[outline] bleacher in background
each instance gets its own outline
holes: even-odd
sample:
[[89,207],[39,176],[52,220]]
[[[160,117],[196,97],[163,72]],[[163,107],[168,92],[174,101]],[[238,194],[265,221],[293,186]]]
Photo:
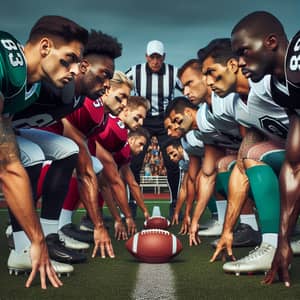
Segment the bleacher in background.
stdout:
[[160,194],[164,192],[169,192],[169,187],[167,179],[167,176],[147,176],[141,175],[140,178],[140,187],[142,192],[148,192],[150,191],[156,194]]

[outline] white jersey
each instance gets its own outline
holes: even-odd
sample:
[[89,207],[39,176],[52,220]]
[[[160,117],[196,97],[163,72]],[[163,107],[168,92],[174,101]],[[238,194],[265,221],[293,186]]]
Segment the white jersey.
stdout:
[[[289,125],[289,120],[287,115],[285,109],[274,102],[271,95],[270,82],[271,76],[267,75],[259,82],[255,83],[249,80],[250,88],[247,104],[242,104],[248,108],[248,114],[241,115],[239,112],[239,106],[236,107],[237,113],[235,114],[239,116],[238,120],[239,119],[243,119],[243,123],[245,123],[256,128],[263,133],[272,140],[276,140],[282,142],[287,136]],[[244,107],[244,112],[246,109]]]
[[204,153],[204,146],[203,142],[195,137],[193,130],[190,130],[186,135],[181,138],[181,144],[184,150],[184,153],[186,153],[186,155],[190,155],[202,157]]
[[238,149],[242,140],[239,129],[239,125],[235,118],[235,110],[236,102],[240,100],[238,94],[232,93],[225,97],[226,98],[221,98],[214,94],[212,94],[212,103],[211,110],[207,103],[201,104],[197,112],[196,118],[198,129],[194,131],[195,138],[202,140],[204,143],[231,149]]
[[184,171],[182,172],[186,172],[188,171],[189,161],[189,157],[186,151],[183,148],[183,159],[179,161],[179,166],[180,170]]

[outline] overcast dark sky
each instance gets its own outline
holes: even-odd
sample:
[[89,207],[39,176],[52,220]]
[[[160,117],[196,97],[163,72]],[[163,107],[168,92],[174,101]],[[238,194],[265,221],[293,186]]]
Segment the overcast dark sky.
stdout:
[[180,67],[186,60],[195,56],[198,49],[206,45],[211,39],[219,37],[228,37],[233,26],[245,15],[256,10],[266,10],[276,15],[282,21],[289,38],[300,29],[300,0],[190,0],[104,0],[93,1],[89,0],[52,0],[48,1],[26,0],[8,0],[0,9],[1,30],[5,30],[15,35],[21,42],[25,42],[31,27],[40,16],[48,14],[56,14],[66,16],[76,21],[88,29],[92,28],[101,30],[116,37],[123,45],[123,56],[116,61],[117,68],[124,71],[130,66],[143,61],[147,42],[152,39],[158,39],[164,42],[167,54],[166,61]]

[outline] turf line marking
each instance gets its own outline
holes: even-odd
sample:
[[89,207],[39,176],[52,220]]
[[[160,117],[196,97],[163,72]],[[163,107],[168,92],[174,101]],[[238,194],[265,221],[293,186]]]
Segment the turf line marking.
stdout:
[[133,293],[133,300],[144,300],[149,299],[154,300],[158,299],[163,300],[172,300],[176,299],[175,292],[175,283],[173,273],[170,264],[152,264],[140,263],[137,276],[137,280],[134,292]]

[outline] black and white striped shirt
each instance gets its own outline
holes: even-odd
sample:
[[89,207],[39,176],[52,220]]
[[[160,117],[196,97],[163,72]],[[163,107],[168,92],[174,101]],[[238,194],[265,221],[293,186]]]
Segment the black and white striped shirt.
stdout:
[[157,73],[152,72],[147,63],[132,66],[126,73],[127,77],[134,82],[134,95],[142,96],[149,100],[151,104],[151,108],[149,112],[148,111],[148,116],[163,116],[163,115],[168,104],[174,97],[175,88],[181,90],[181,84],[177,76],[177,68],[171,65],[164,63],[160,71]]

